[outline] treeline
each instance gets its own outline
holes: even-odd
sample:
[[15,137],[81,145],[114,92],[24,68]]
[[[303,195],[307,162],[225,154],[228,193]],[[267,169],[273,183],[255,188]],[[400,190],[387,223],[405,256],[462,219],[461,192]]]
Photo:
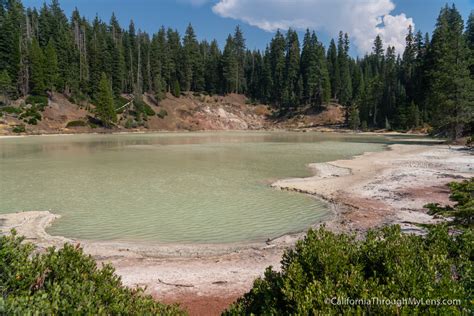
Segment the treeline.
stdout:
[[401,56],[391,46],[385,48],[379,35],[374,41],[373,51],[362,58],[352,58],[348,53],[350,44],[348,35],[341,32],[337,41],[332,40],[327,50],[312,31],[307,31],[301,43],[295,31],[277,32],[264,51],[247,49],[242,31],[238,26],[228,38],[222,51],[216,41],[198,41],[190,24],[182,37],[176,30],[162,28],[152,36],[135,28],[133,20],[125,31],[113,14],[108,24],[97,17],[90,23],[76,9],[68,20],[56,0],[38,10],[23,7],[20,0],[0,0],[0,89],[3,95],[13,98],[30,94],[44,96],[48,90],[62,92],[78,100],[98,100],[101,77],[105,74],[115,96],[125,93],[140,96],[145,92],[153,94],[159,101],[167,91],[177,96],[186,91],[204,92],[210,94],[243,93],[253,100],[273,105],[283,114],[290,114],[299,108],[311,106],[317,109],[332,99],[348,107],[348,122],[352,128],[383,128],[408,129],[428,124],[455,137],[472,131],[474,58],[474,16],[471,12],[465,29],[461,15],[454,6],[446,6],[441,9],[432,38],[419,32],[414,33],[411,27],[407,30],[406,47]]

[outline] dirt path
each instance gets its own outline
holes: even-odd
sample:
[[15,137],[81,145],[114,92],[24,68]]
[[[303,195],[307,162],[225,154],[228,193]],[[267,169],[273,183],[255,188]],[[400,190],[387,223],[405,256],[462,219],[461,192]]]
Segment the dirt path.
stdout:
[[[261,276],[267,266],[279,267],[279,262],[284,249],[293,245],[303,234],[287,235],[267,243],[212,245],[179,245],[81,241],[48,235],[45,230],[58,216],[47,211],[36,211],[0,215],[0,232],[7,233],[14,228],[41,249],[53,245],[59,247],[66,242],[78,243],[99,262],[111,262],[127,286],[146,286],[148,292],[158,299],[167,302],[179,302],[194,315],[217,315],[237,297],[248,291],[256,277]],[[421,223],[434,222],[433,218],[423,211],[423,205],[429,202],[448,203],[448,191],[445,184],[453,180],[459,180],[474,176],[474,156],[469,152],[445,146],[391,145],[389,151],[365,154],[350,160],[313,164],[309,166],[314,173],[314,177],[280,180],[271,185],[277,188],[298,191],[317,196],[331,202],[335,215],[327,224],[330,229],[337,231],[360,231],[390,223],[400,223],[406,231],[419,231],[411,222]]]

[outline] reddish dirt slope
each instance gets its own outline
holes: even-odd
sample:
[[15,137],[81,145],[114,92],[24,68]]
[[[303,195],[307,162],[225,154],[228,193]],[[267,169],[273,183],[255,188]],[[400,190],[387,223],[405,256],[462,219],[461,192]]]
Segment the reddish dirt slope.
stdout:
[[275,125],[280,128],[309,128],[323,126],[339,126],[345,124],[345,110],[342,105],[335,103],[330,103],[327,105],[323,105],[319,110],[315,110],[309,107],[304,108],[300,110],[295,114],[290,117],[286,116],[280,118],[275,121]]
[[[344,110],[342,106],[332,103],[318,111],[307,108],[303,109],[296,115],[289,117],[272,118],[272,111],[268,106],[260,104],[250,104],[245,96],[237,94],[231,94],[224,96],[212,96],[189,93],[177,98],[169,94],[161,102],[156,102],[152,96],[145,94],[143,100],[157,113],[168,113],[162,119],[158,115],[148,116],[143,126],[135,128],[125,128],[127,120],[131,118],[127,111],[118,116],[118,124],[114,129],[92,128],[88,126],[66,128],[68,122],[80,120],[87,122],[94,115],[83,107],[73,104],[63,95],[56,93],[51,96],[48,105],[42,113],[42,120],[36,125],[26,125],[26,133],[33,134],[111,132],[140,131],[173,131],[186,130],[190,131],[207,130],[251,130],[273,128],[293,129],[298,128],[310,128],[318,126],[336,126],[344,123]],[[20,124],[25,124],[13,114],[5,114],[0,119],[0,135],[12,134],[13,127]],[[14,102],[12,106],[18,107],[24,102],[24,98]],[[88,106],[93,109],[93,104]]]

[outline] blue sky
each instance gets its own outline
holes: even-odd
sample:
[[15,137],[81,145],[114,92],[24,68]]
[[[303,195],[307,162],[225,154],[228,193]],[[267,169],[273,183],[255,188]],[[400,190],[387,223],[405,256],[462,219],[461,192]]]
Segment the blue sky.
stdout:
[[[157,31],[161,25],[178,29],[182,34],[188,23],[192,23],[199,39],[211,39],[216,38],[222,48],[228,34],[239,24],[242,28],[249,48],[263,49],[273,35],[276,28],[285,28],[289,26],[297,29],[300,33],[300,41],[306,27],[316,30],[318,36],[326,45],[341,27],[350,34],[352,44],[351,55],[361,55],[370,49],[374,34],[381,33],[385,40],[401,50],[404,36],[403,31],[408,24],[415,24],[415,29],[425,32],[432,32],[439,10],[446,2],[445,0],[93,0],[60,0],[61,6],[69,17],[75,7],[89,19],[93,19],[97,13],[102,20],[109,21],[111,13],[115,13],[123,27],[127,29],[130,19],[134,20],[136,27],[151,33]],[[448,3],[454,3],[465,19],[474,7],[474,0],[457,0]],[[40,7],[45,0],[23,0],[24,5]],[[383,23],[374,22],[376,18],[384,17]]]

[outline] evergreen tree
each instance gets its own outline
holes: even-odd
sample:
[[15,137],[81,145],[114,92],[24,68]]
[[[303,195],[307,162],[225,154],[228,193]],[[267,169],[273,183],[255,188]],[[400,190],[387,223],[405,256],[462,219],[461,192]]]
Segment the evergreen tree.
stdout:
[[22,3],[18,0],[8,0],[6,3],[1,5],[3,13],[0,16],[0,71],[7,70],[9,76],[16,87],[20,80],[17,80],[21,67],[22,54],[26,54],[26,48],[24,47],[24,51],[21,50],[23,41],[23,33],[25,29],[25,22],[24,9]]
[[7,70],[3,70],[0,74],[0,92],[3,98],[2,101],[5,105],[9,103],[9,95],[13,89],[11,79],[9,75]]
[[305,35],[301,57],[301,72],[303,84],[303,91],[302,102],[316,107],[321,106],[324,102],[328,102],[331,94],[329,75],[327,68],[327,64],[322,44],[319,43],[315,33],[310,34],[309,30],[307,30]]
[[46,86],[45,85],[45,77],[44,70],[45,60],[42,49],[41,49],[37,40],[33,39],[32,43],[30,45],[29,57],[30,61],[30,90],[32,94],[37,95],[45,95]]
[[272,70],[271,57],[270,48],[267,46],[262,59],[262,75],[259,81],[260,93],[260,101],[267,103],[272,103],[273,89],[272,91],[273,83]]
[[314,47],[309,29],[307,29],[304,38],[303,42],[303,46],[301,56],[301,70],[303,91],[302,96],[302,102],[306,104],[311,103],[311,98],[312,92],[316,83],[316,74],[314,70],[317,66],[316,58],[314,50]]
[[301,84],[300,75],[300,46],[298,38],[296,31],[290,29],[287,33],[286,40],[286,49],[284,81],[283,85],[284,85],[283,103],[285,107],[293,107],[297,106],[300,99],[300,89],[301,91],[300,82]]
[[241,93],[245,92],[246,84],[244,81],[244,74],[245,52],[245,40],[242,32],[240,26],[237,26],[234,33],[233,40],[233,44],[235,52],[236,58],[237,67],[236,74],[236,93]]
[[111,33],[108,39],[108,45],[107,50],[110,52],[112,68],[111,73],[112,86],[114,95],[118,96],[123,91],[124,87],[125,63],[124,51],[123,44],[123,38],[122,29],[114,13],[112,16],[109,24],[109,28]]
[[114,122],[116,122],[116,114],[114,104],[113,94],[111,84],[105,73],[102,73],[97,93],[96,106],[95,112],[97,118],[101,120],[101,121],[105,127],[111,127]]
[[253,100],[258,100],[262,99],[261,88],[262,90],[261,83],[261,79],[263,75],[263,59],[260,51],[252,51],[248,50],[247,53],[245,70],[245,76],[247,84],[247,95]]
[[332,38],[327,53],[328,66],[328,70],[330,78],[331,88],[332,93],[331,96],[337,99],[340,88],[341,83],[339,67],[338,60],[338,54],[335,42]]
[[349,50],[349,42],[347,33],[343,35],[342,31],[339,34],[338,47],[338,55],[337,60],[339,68],[340,73],[339,77],[340,79],[340,83],[339,92],[337,93],[338,97],[340,103],[348,107],[352,98],[352,86],[350,73],[348,52]]
[[469,60],[470,68],[470,74],[472,79],[474,76],[474,11],[471,11],[470,15],[469,15],[466,27],[465,35],[467,46],[469,50],[469,54],[470,62]]
[[[383,84],[384,85],[383,92],[383,96],[379,107],[380,113],[380,117],[385,117],[385,121],[391,121],[395,115],[397,111],[396,106],[400,105],[397,98],[397,89],[398,79],[397,77],[399,73],[395,53],[395,48],[390,46],[387,49],[384,61]],[[401,103],[401,105],[404,106],[405,99]]]
[[428,96],[430,103],[434,105],[433,122],[438,130],[448,130],[451,137],[456,138],[462,135],[463,130],[472,120],[473,112],[473,93],[474,89],[470,75],[469,68],[468,50],[463,32],[463,22],[461,17],[454,5],[451,7],[445,6],[441,11],[433,34],[433,38],[430,46],[431,60],[432,64],[429,73],[430,88]]
[[205,78],[206,86],[205,88],[207,92],[212,93],[219,93],[221,90],[221,71],[220,67],[221,53],[216,40],[214,40],[210,43],[208,58],[207,56],[205,67]]
[[270,44],[269,59],[270,63],[271,75],[272,80],[270,102],[274,103],[279,107],[283,106],[283,100],[285,88],[285,63],[286,65],[285,54],[286,42],[283,35],[279,30],[275,35]]
[[[156,95],[160,89],[163,94],[170,90],[170,60],[169,49],[168,44],[166,38],[166,31],[163,26],[157,33],[153,35],[150,51],[151,57],[151,69],[152,79],[155,84],[154,89]],[[157,84],[160,86],[159,88]]]
[[349,109],[349,116],[348,123],[349,127],[353,130],[355,130],[359,129],[360,125],[360,116],[359,111],[356,105],[352,105]]
[[52,42],[51,39],[45,49],[44,56],[45,60],[44,73],[45,85],[47,90],[54,91],[58,84],[59,72],[58,61],[56,51]]
[[384,60],[384,51],[382,39],[379,34],[377,35],[374,41],[373,48],[373,52],[375,59],[375,63],[373,64],[373,68],[374,74],[380,74],[380,73],[382,69],[382,64]]
[[223,78],[225,83],[224,92],[227,93],[233,92],[237,92],[238,80],[238,61],[234,42],[233,38],[229,33],[224,49],[222,57],[222,64]]
[[402,68],[402,79],[407,95],[410,100],[414,100],[415,81],[414,83],[416,69],[416,65],[417,49],[415,39],[411,24],[408,29],[408,33],[405,39],[405,48],[403,53]]
[[163,80],[160,74],[156,74],[153,79],[153,89],[155,98],[158,102],[164,99],[165,97],[165,90]]
[[74,87],[78,86],[78,77],[77,79],[78,65],[77,61],[74,57],[75,48],[73,34],[70,30],[70,25],[66,16],[60,7],[58,0],[52,0],[45,18],[47,26],[43,33],[40,32],[39,40],[42,47],[45,47],[50,40],[53,41],[58,60],[58,79],[56,87],[59,91],[69,93]]
[[180,97],[181,93],[179,81],[176,79],[174,82],[172,91],[171,92],[173,95],[174,96],[178,98]]
[[410,104],[409,108],[407,109],[407,113],[406,117],[407,117],[406,123],[406,127],[409,128],[415,128],[419,126],[420,126],[420,115],[418,106],[412,101]]
[[201,75],[198,69],[199,59],[199,47],[194,30],[191,24],[189,24],[186,30],[183,40],[182,76],[181,85],[185,91],[190,91],[191,89],[196,90],[197,84],[199,80],[198,76]]
[[165,78],[168,78],[168,82],[171,91],[175,96],[179,97],[181,89],[180,84],[180,78],[182,77],[182,73],[180,69],[182,61],[180,59],[182,47],[179,33],[171,29],[168,29],[167,34],[167,55],[169,56],[167,67],[164,72],[166,76]]

